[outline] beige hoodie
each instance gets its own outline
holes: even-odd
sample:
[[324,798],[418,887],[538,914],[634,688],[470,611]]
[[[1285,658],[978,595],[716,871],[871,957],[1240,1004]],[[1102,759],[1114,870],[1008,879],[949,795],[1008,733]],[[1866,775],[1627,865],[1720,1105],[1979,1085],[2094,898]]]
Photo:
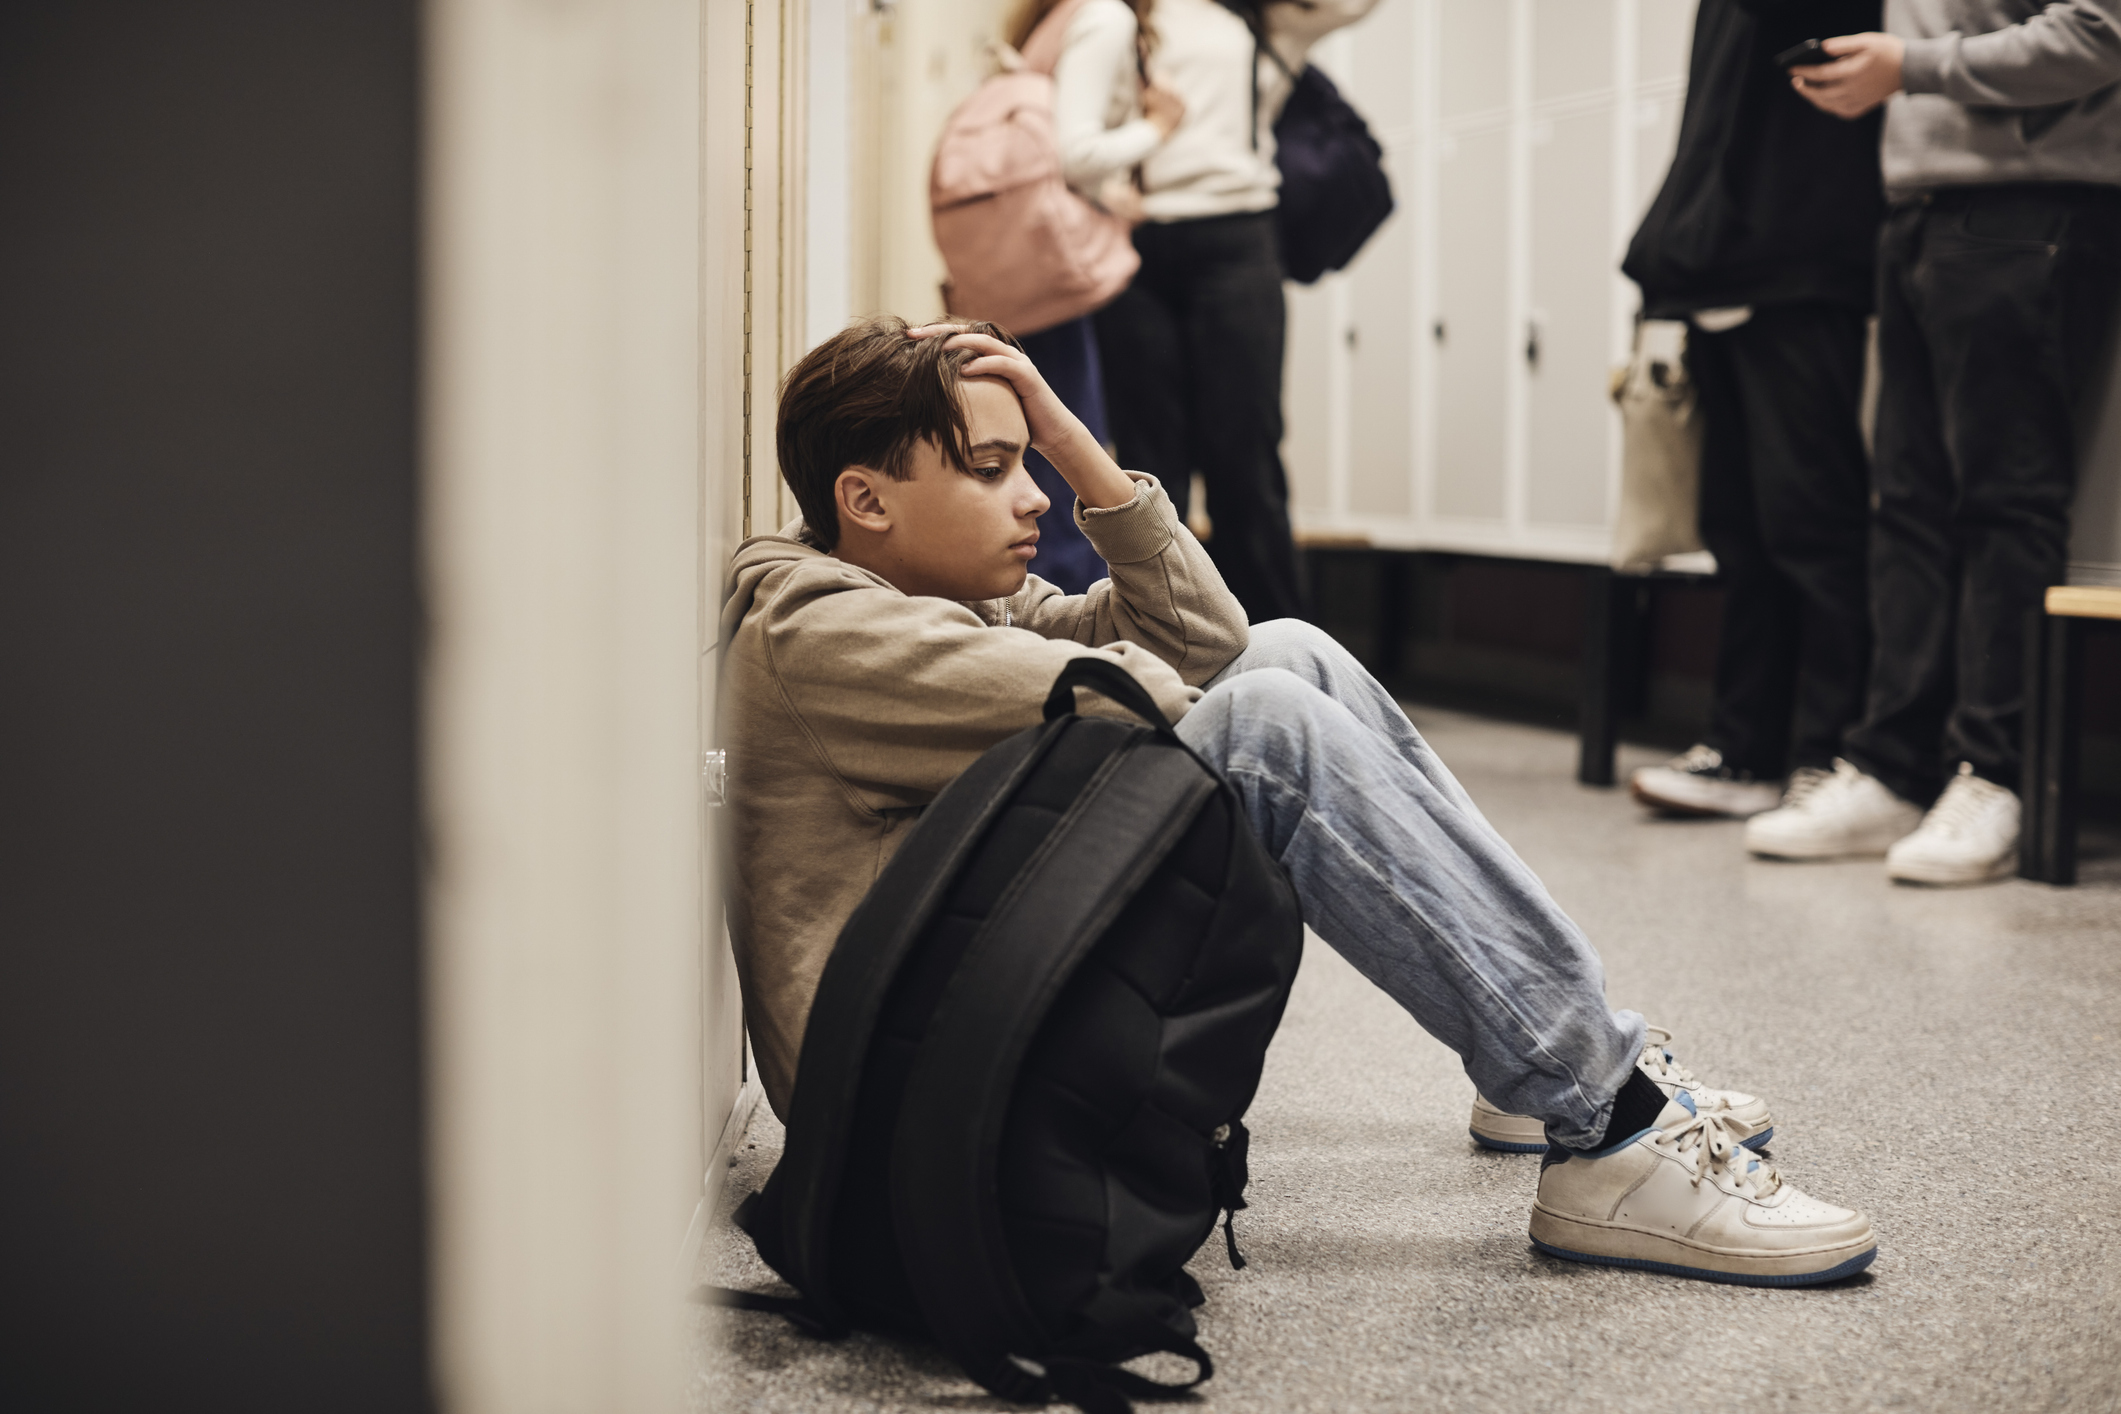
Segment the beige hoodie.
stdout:
[[778,1113],[787,1116],[807,1013],[838,931],[934,796],[988,748],[1036,722],[1059,667],[1071,658],[1102,652],[1130,670],[1175,722],[1248,643],[1245,614],[1153,478],[1130,473],[1138,484],[1134,502],[1107,510],[1076,509],[1077,522],[1110,566],[1111,578],[1074,597],[1032,575],[1012,598],[973,605],[907,594],[806,541],[801,524],[745,541],[733,558],[721,622],[724,739],[729,753],[734,866],[727,910],[754,1048],[766,1094]]

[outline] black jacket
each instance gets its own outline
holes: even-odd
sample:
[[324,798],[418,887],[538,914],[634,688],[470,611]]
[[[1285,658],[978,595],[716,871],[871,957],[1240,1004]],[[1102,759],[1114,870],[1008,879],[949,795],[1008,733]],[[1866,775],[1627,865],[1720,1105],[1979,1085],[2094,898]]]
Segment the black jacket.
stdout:
[[1700,0],[1694,31],[1687,93],[1676,154],[1663,186],[1632,241],[1622,268],[1643,290],[1645,316],[1670,319],[1700,308],[1825,301],[1869,311],[1872,307],[1875,244],[1884,206],[1880,173],[1880,110],[1851,123],[1819,111],[1797,94],[1771,56],[1806,39],[1877,30],[1881,21],[1881,0]]

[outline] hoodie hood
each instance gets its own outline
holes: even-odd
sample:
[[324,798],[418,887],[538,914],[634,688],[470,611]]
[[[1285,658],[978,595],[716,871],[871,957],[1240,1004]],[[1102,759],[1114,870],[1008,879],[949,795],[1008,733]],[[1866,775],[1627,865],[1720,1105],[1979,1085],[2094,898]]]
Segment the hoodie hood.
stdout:
[[774,534],[754,536],[742,542],[732,556],[724,586],[718,631],[718,647],[725,652],[736,630],[755,603],[762,585],[778,572],[788,568],[829,562],[834,570],[888,588],[888,581],[840,560],[810,541],[808,528],[799,517]]

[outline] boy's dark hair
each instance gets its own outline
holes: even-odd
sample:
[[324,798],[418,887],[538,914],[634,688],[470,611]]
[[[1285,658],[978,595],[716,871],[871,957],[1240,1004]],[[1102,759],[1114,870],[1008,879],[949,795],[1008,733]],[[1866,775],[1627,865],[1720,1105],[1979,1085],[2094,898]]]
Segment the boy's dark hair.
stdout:
[[[935,443],[946,463],[964,472],[970,469],[969,431],[958,385],[961,367],[977,355],[969,350],[946,350],[947,335],[911,340],[907,322],[889,314],[862,319],[814,348],[789,371],[782,385],[776,437],[781,474],[793,493],[811,533],[824,548],[834,548],[840,535],[834,486],[843,470],[858,465],[904,481],[916,443]],[[1019,348],[1016,340],[997,325],[984,321],[941,319],[968,332],[987,334]]]

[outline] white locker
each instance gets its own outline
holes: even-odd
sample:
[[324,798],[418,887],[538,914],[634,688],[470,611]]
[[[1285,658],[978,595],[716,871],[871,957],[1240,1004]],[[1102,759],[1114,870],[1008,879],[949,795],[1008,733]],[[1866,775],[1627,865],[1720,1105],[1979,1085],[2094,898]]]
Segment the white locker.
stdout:
[[1609,369],[1627,355],[1637,294],[1617,270],[1627,239],[1662,178],[1676,135],[1693,7],[1689,0],[1388,0],[1366,21],[1329,39],[1313,56],[1368,119],[1385,150],[1400,208],[1349,269],[1307,289],[1292,286],[1287,399],[1292,508],[1299,533],[1311,539],[1585,561],[1604,559],[1619,454],[1617,417],[1607,397]]

